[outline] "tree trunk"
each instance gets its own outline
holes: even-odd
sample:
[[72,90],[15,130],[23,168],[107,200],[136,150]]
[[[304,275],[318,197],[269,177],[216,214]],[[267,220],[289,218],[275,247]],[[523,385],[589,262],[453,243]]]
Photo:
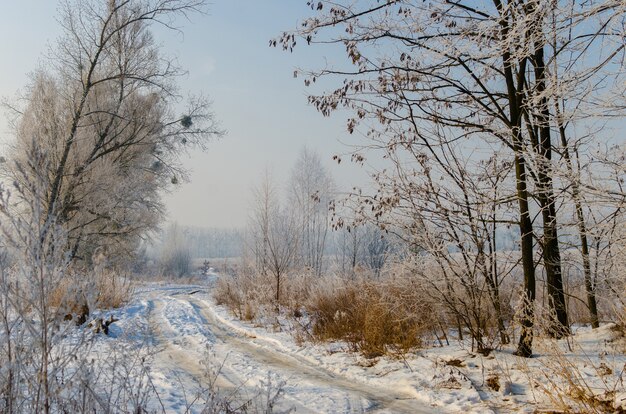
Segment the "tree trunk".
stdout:
[[558,236],[555,201],[553,186],[551,156],[552,147],[550,125],[550,112],[547,99],[545,95],[545,70],[543,46],[536,41],[534,55],[534,69],[536,85],[536,92],[540,97],[538,110],[535,115],[539,125],[539,142],[535,148],[539,158],[537,175],[538,199],[542,211],[544,239],[542,244],[544,264],[546,270],[547,288],[553,313],[549,331],[552,336],[559,338],[570,333],[563,286],[561,260]]
[[583,265],[585,287],[587,296],[587,304],[590,314],[592,328],[599,328],[599,321],[595,291],[595,287],[592,279],[591,270],[589,248],[586,225],[580,194],[580,189],[578,181],[574,175],[574,170],[569,151],[569,148],[565,132],[565,128],[560,118],[560,111],[557,103],[556,108],[561,144],[563,148],[563,155],[571,178],[572,188],[572,195],[575,206],[577,220],[577,224],[581,245],[581,250]]
[[522,155],[520,154],[515,156],[515,165],[517,185],[517,195],[520,212],[520,220],[519,225],[521,236],[521,244],[522,264],[524,280],[524,290],[521,320],[522,327],[518,346],[515,354],[519,356],[526,357],[532,356],[533,327],[534,323],[534,304],[536,295],[535,276],[535,271],[533,257],[533,230],[529,212],[526,182],[525,161]]
[[[529,213],[526,164],[523,152],[523,143],[521,134],[522,114],[521,109],[523,98],[522,92],[527,63],[526,57],[518,62],[518,67],[514,75],[513,66],[513,59],[508,49],[503,52],[502,57],[507,93],[511,133],[511,143],[514,153],[514,161],[516,180],[516,196],[519,208],[519,225],[521,241],[521,251],[524,282],[524,293],[522,297],[521,330],[518,346],[515,354],[524,357],[532,357],[533,326],[534,322],[534,303],[536,295],[535,274],[533,255],[533,228]],[[509,34],[509,27],[508,16],[501,1],[493,0],[501,16],[500,22],[502,39],[507,39]]]
[[594,329],[599,327],[599,319],[595,291],[595,287],[592,279],[591,272],[590,257],[588,245],[587,235],[583,212],[579,201],[577,201],[576,206],[578,221],[579,232],[581,241],[585,286],[587,295],[587,302],[591,319],[591,324]]
[[276,292],[275,297],[277,310],[279,308],[280,296],[280,271],[277,271],[276,274]]

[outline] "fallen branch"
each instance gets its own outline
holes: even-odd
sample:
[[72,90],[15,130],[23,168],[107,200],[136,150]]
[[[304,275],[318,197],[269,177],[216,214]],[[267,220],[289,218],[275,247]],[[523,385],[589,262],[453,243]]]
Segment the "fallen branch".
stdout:
[[120,319],[115,318],[111,315],[109,319],[105,321],[101,318],[97,318],[90,322],[88,326],[93,330],[95,334],[103,333],[108,336],[109,332],[109,326]]

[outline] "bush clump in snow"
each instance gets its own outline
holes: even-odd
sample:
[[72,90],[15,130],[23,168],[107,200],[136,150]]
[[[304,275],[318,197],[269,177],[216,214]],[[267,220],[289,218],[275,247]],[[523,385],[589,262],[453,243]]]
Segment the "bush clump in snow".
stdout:
[[368,357],[375,357],[387,354],[403,354],[422,345],[421,336],[428,327],[424,321],[429,320],[426,316],[427,310],[423,308],[423,313],[415,311],[415,304],[403,288],[386,286],[372,281],[363,281],[346,285],[337,289],[318,291],[311,300],[310,311],[313,319],[312,330],[314,338],[324,341],[329,340],[338,340],[347,341],[357,351]]

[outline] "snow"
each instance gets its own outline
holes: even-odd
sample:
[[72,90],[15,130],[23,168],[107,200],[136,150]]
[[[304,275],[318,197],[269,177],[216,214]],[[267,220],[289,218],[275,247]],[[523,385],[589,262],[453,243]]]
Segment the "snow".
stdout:
[[295,341],[289,320],[277,318],[273,325],[282,327],[279,332],[240,321],[225,308],[216,305],[211,296],[211,287],[217,275],[212,274],[205,285],[144,284],[137,288],[132,303],[111,313],[120,320],[112,325],[110,337],[100,336],[94,347],[96,353],[118,340],[124,340],[146,350],[149,355],[150,380],[158,397],[151,408],[168,412],[200,412],[211,395],[210,388],[233,403],[249,402],[263,408],[280,388],[281,392],[274,412],[347,412],[412,413],[457,412],[471,413],[528,412],[554,407],[557,402],[549,397],[550,392],[567,382],[566,377],[553,374],[567,371],[600,396],[607,387],[613,391],[614,405],[626,404],[626,393],[622,380],[626,357],[615,349],[618,335],[614,325],[606,325],[597,330],[577,327],[575,336],[566,341],[536,341],[537,358],[525,359],[514,356],[509,348],[492,352],[486,356],[471,351],[468,344],[451,342],[449,346],[424,349],[400,358],[383,357],[369,360],[348,350],[345,343],[312,344]]
[[[336,343],[324,345],[297,345],[289,332],[271,332],[262,327],[255,327],[240,321],[230,314],[227,309],[221,306],[216,306],[210,298],[202,298],[220,323],[248,338],[257,346],[267,349],[278,349],[285,354],[303,363],[318,366],[332,373],[350,380],[403,396],[407,400],[413,399],[419,405],[425,407],[438,407],[431,412],[451,411],[449,412],[487,413],[491,410],[482,403],[478,393],[471,383],[456,370],[451,371],[446,367],[436,361],[426,357],[416,357],[403,361],[384,358],[379,360],[372,366],[372,362],[351,352],[345,351],[346,346]],[[458,387],[451,388],[445,384],[452,378],[460,379]]]

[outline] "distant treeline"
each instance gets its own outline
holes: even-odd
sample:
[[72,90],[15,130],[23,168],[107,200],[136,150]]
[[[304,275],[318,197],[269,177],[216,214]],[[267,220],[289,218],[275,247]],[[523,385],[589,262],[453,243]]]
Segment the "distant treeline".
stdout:
[[192,258],[227,258],[240,256],[242,251],[243,235],[243,230],[234,228],[213,228],[191,227],[181,227],[180,230],[187,245]]
[[[192,226],[176,226],[165,229],[163,235],[163,240],[167,240],[172,238],[179,239],[182,243],[192,258],[232,258],[241,256],[245,246],[245,230],[237,228],[198,227]],[[336,256],[346,253],[346,238],[353,238],[348,231],[332,231],[325,250],[326,255]],[[365,244],[357,248],[359,256],[370,256],[365,251],[372,241],[380,238],[381,234],[368,226],[359,232],[357,244]],[[517,250],[516,240],[518,236],[515,229],[504,230],[500,228],[497,235],[499,250]],[[372,239],[367,244],[363,238]],[[368,260],[359,257],[359,262]],[[179,234],[175,235],[170,234],[172,231]],[[389,234],[387,238],[394,238]]]

